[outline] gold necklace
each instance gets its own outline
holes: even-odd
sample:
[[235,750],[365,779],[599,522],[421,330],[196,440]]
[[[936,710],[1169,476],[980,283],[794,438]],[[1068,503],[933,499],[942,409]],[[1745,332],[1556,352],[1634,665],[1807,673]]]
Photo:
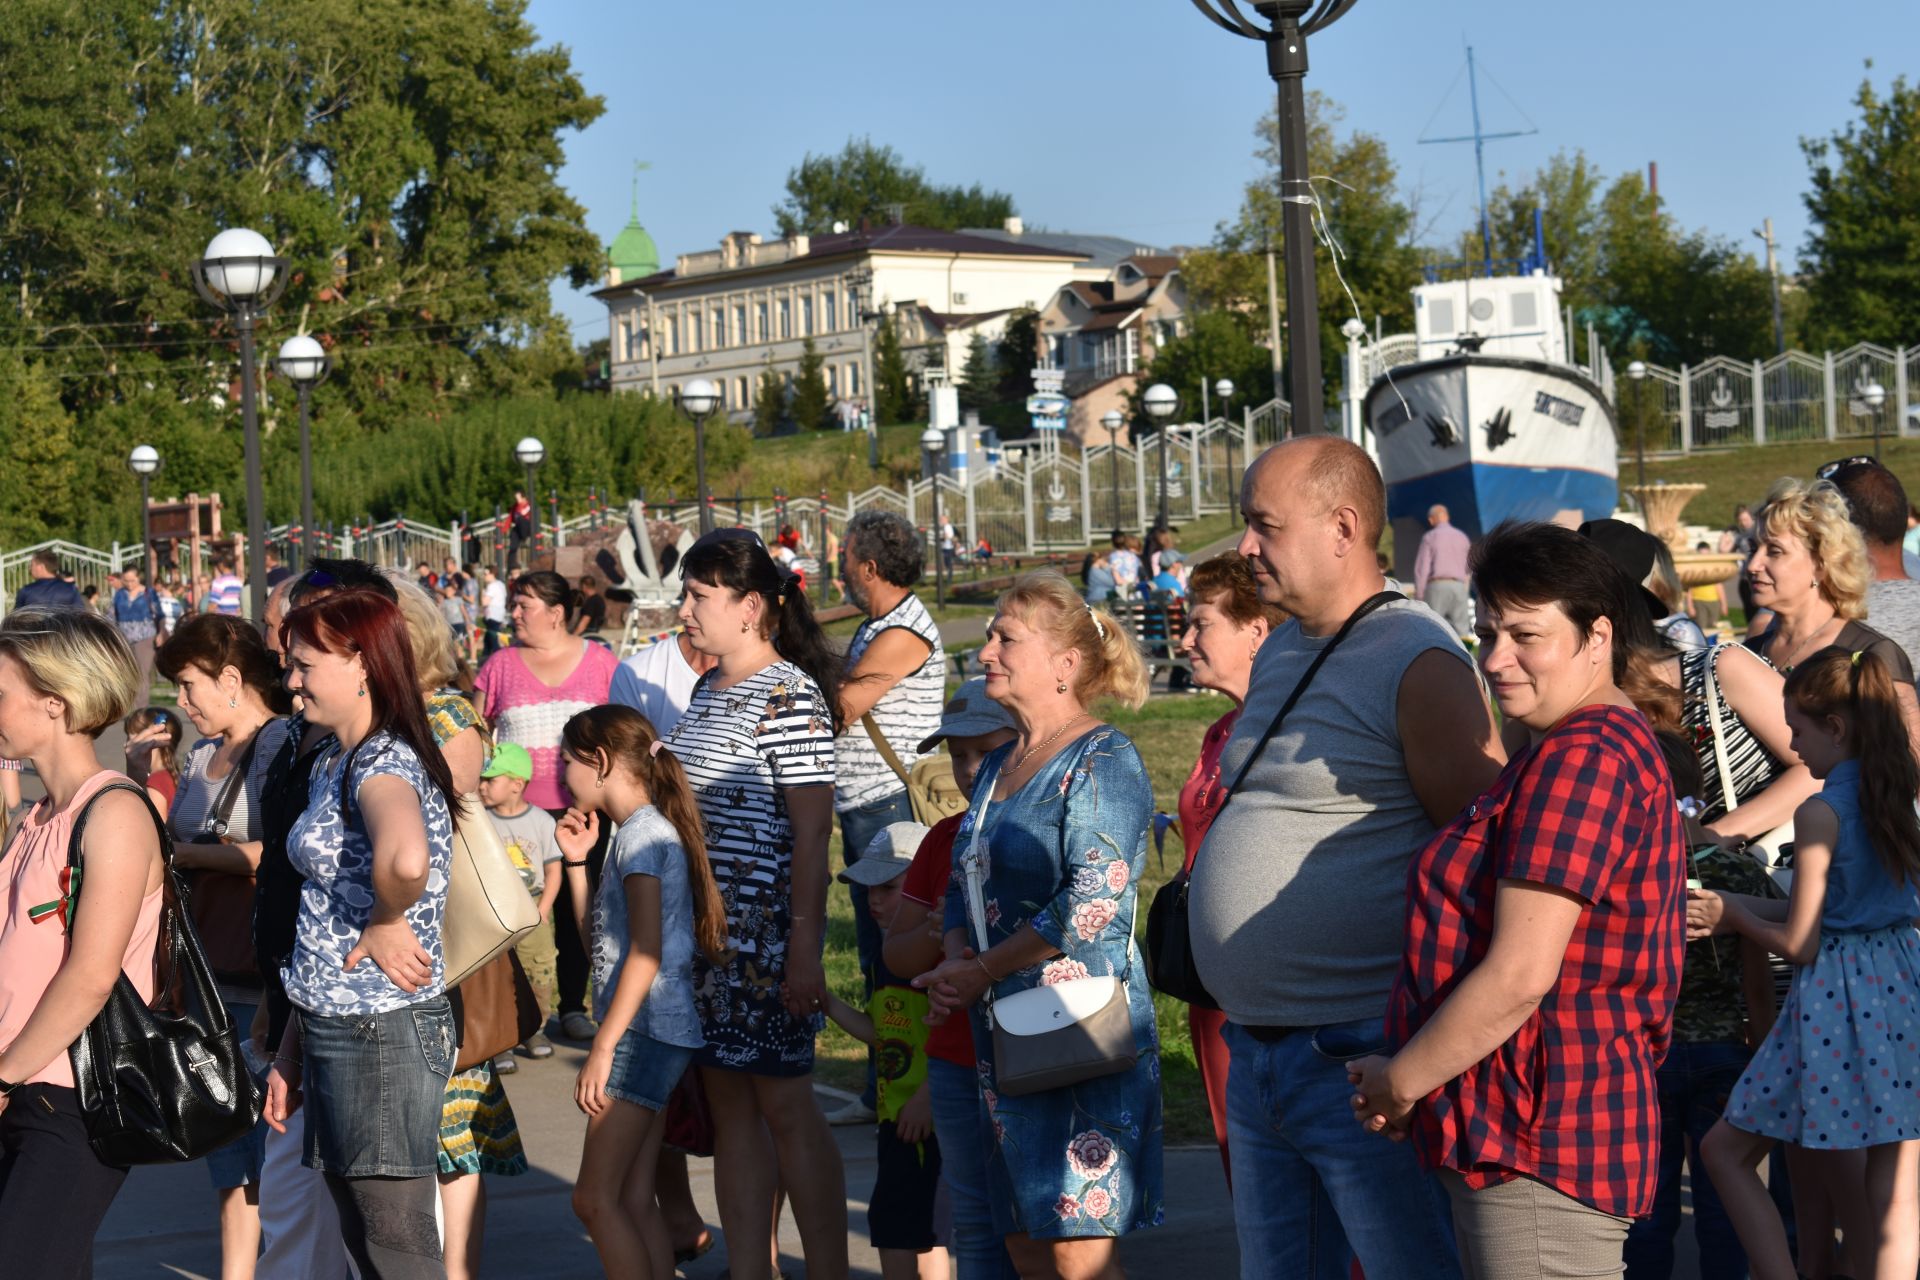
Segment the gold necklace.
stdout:
[[1030,748],[1019,757],[1012,772],[1017,773],[1034,754],[1050,745],[1068,728],[1083,718],[1087,718],[1088,713],[1083,711],[1060,726],[1046,739],[1036,746]]

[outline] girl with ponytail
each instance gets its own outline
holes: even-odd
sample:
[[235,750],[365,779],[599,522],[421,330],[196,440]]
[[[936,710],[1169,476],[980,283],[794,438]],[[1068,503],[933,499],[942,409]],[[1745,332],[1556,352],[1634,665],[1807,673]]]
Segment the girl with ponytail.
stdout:
[[1920,947],[1920,820],[1914,808],[1920,777],[1904,725],[1894,674],[1874,652],[1823,648],[1794,668],[1785,681],[1786,718],[1795,752],[1824,787],[1796,811],[1793,879],[1786,903],[1690,889],[1689,936],[1735,931],[1792,961],[1797,971],[1785,1005],[1703,1147],[1704,1160],[1759,1280],[1795,1276],[1781,1219],[1755,1170],[1777,1140],[1822,1152],[1865,1150],[1865,1179],[1858,1182],[1858,1162],[1825,1161],[1819,1166],[1834,1182],[1822,1189],[1840,1212],[1850,1260],[1861,1275],[1907,1280],[1920,1265],[1920,1092]]
[[574,1096],[589,1125],[573,1202],[609,1276],[666,1277],[673,1275],[674,1248],[654,1195],[654,1172],[662,1141],[666,1102],[704,1040],[695,1011],[692,974],[696,947],[713,961],[726,955],[725,910],[708,861],[699,814],[685,773],[644,717],[626,706],[600,706],[574,715],[563,727],[561,751],[565,782],[575,801],[555,830],[577,904],[587,902],[586,862],[605,822],[615,827],[592,913],[591,933],[580,919],[580,936],[590,938],[596,1032]]

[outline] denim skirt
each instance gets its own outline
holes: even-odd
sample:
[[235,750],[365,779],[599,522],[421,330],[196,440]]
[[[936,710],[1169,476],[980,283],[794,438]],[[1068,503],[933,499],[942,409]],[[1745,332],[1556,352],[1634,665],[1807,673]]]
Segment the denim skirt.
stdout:
[[694,1050],[664,1043],[631,1026],[616,1044],[606,1090],[610,1097],[656,1112],[665,1110],[667,1102],[692,1060]]
[[297,1011],[302,1035],[306,1126],[303,1161],[310,1168],[344,1178],[383,1177],[406,1178],[435,1175],[442,1104],[456,1056],[455,1027],[447,998],[441,996],[383,1013],[336,1016]]

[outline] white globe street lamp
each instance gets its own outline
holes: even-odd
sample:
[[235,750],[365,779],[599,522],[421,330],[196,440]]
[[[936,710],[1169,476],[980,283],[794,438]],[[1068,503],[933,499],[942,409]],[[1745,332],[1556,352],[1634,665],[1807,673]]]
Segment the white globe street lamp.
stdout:
[[151,445],[141,444],[135,446],[128,455],[127,466],[138,478],[141,492],[142,542],[142,564],[150,586],[154,576],[154,560],[150,524],[149,491],[150,478],[161,468],[161,456]]
[[1168,510],[1168,484],[1167,437],[1170,419],[1178,408],[1178,396],[1174,389],[1162,382],[1150,387],[1143,396],[1143,404],[1148,414],[1154,419],[1159,438],[1159,491],[1156,530],[1170,529]]
[[310,399],[313,388],[326,378],[331,369],[331,359],[320,342],[308,334],[296,334],[281,344],[275,363],[282,375],[295,384],[298,402],[301,491],[301,535],[298,543],[302,552],[302,570],[311,558],[316,542],[313,501],[310,425]]
[[1120,491],[1118,465],[1119,444],[1118,433],[1125,421],[1125,417],[1117,408],[1102,415],[1101,424],[1109,433],[1110,480],[1113,533],[1117,535],[1121,532]]
[[704,445],[705,424],[720,404],[720,392],[715,384],[705,378],[695,378],[683,385],[678,394],[680,407],[693,419],[695,427],[695,458],[699,529],[702,534],[712,531],[713,525],[705,468]]

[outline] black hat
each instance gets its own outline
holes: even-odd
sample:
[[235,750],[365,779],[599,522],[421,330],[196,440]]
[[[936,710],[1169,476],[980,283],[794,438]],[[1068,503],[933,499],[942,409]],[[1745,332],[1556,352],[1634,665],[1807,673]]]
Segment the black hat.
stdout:
[[1658,544],[1653,535],[1628,523],[1610,518],[1584,522],[1577,531],[1591,541],[1625,574],[1647,608],[1650,624],[1666,616],[1669,611],[1666,603],[1643,585],[1653,570],[1657,557]]

